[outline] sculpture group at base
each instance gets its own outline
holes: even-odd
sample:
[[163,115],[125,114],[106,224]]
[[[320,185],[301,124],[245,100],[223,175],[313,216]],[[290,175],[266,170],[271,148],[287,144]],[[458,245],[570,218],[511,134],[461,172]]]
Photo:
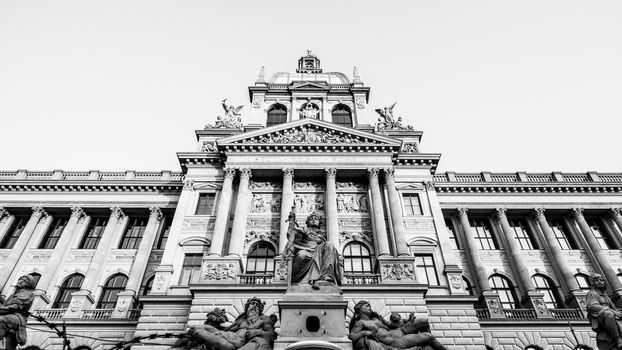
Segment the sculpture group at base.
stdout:
[[606,285],[605,278],[601,275],[595,274],[591,276],[591,288],[586,297],[586,304],[589,320],[592,328],[597,334],[597,345],[599,350],[622,350],[622,311],[617,309],[609,297],[606,292]]
[[224,310],[217,308],[208,314],[205,324],[202,328],[191,328],[186,332],[187,337],[177,342],[173,347],[176,348],[191,349],[200,345],[204,345],[213,350],[268,350],[273,348],[274,341],[277,336],[274,327],[277,320],[275,315],[266,316],[262,313],[266,304],[258,298],[254,297],[247,300],[244,309],[245,311],[227,328],[222,327],[222,323],[227,322],[227,317]]
[[33,276],[26,275],[19,278],[17,283],[15,292],[5,301],[0,299],[0,315],[0,340],[5,340],[5,346],[7,350],[15,349],[18,344],[23,346],[26,342],[27,338],[26,327],[27,317],[24,313],[29,311],[34,299],[34,295],[33,291],[35,287],[35,281]]
[[429,346],[434,350],[448,350],[430,332],[427,320],[417,320],[412,314],[408,320],[404,321],[399,318],[399,314],[391,314],[391,321],[386,321],[378,314],[371,309],[371,305],[366,300],[361,300],[354,306],[354,314],[350,322],[349,329],[349,338],[352,342],[354,350],[386,350],[407,349],[425,346]]

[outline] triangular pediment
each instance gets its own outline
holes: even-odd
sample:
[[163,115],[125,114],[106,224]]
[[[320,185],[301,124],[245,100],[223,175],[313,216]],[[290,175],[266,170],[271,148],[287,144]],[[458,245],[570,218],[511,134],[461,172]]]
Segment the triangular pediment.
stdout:
[[327,147],[353,150],[370,149],[377,150],[381,148],[390,151],[399,150],[402,141],[379,135],[334,124],[329,122],[313,119],[301,119],[294,121],[228,137],[218,140],[218,148],[225,148],[256,147],[265,148],[300,146],[313,147]]
[[326,83],[322,82],[293,82],[290,87],[290,89],[294,90],[329,90],[330,88]]

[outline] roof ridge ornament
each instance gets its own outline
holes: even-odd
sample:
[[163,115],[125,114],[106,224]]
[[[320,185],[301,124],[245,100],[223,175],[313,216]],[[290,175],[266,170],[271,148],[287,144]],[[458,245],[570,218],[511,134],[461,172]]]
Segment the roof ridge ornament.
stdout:
[[214,127],[209,123],[205,125],[205,129],[221,128],[238,129],[242,129],[241,111],[244,105],[236,106],[227,104],[227,99],[222,99],[222,106],[225,112],[224,116],[218,116]]
[[393,104],[387,107],[375,109],[376,112],[380,114],[380,116],[376,125],[378,130],[389,129],[413,129],[412,125],[404,126],[402,123],[402,117],[395,118],[393,112],[396,102],[393,103]]

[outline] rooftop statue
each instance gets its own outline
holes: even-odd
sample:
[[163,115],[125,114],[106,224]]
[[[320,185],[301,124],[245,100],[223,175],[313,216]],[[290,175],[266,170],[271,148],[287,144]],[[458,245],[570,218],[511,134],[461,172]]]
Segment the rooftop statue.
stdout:
[[208,314],[205,324],[202,328],[190,328],[187,332],[188,338],[179,340],[173,347],[191,349],[198,345],[203,345],[215,350],[269,350],[273,348],[273,343],[277,336],[274,327],[277,320],[275,315],[267,316],[263,314],[265,303],[258,298],[254,297],[247,300],[244,309],[245,311],[227,328],[222,327],[222,323],[227,322],[227,317],[224,310],[217,308]]
[[240,112],[244,106],[242,105],[236,107],[233,105],[227,105],[227,99],[222,100],[222,105],[225,112],[224,116],[218,116],[215,125],[207,124],[205,126],[206,129],[211,128],[225,128],[238,129],[242,128],[241,114]]
[[395,118],[394,113],[393,115],[393,110],[396,104],[396,102],[391,105],[392,106],[375,109],[376,112],[380,114],[381,117],[378,118],[377,126],[379,130],[386,129],[411,129],[414,127],[410,126],[403,126],[401,117]]
[[606,283],[604,277],[598,274],[591,275],[591,288],[586,297],[586,305],[589,319],[592,328],[597,334],[597,345],[599,350],[622,350],[622,312],[617,309],[606,293]]
[[391,321],[386,321],[378,314],[371,309],[371,305],[366,300],[361,300],[354,306],[354,314],[350,322],[349,329],[349,338],[352,342],[353,350],[387,350],[408,349],[417,346],[428,346],[434,350],[448,350],[429,332],[429,324],[427,320],[418,320],[413,313],[407,321],[401,323],[401,318],[391,314]]
[[24,313],[28,312],[34,300],[34,295],[33,291],[35,287],[35,281],[33,276],[25,275],[19,278],[17,283],[15,292],[5,301],[1,299],[0,314],[0,340],[4,339],[6,345],[8,350],[16,348],[17,344],[22,345],[26,344],[27,336],[26,327],[27,317]]
[[310,283],[313,289],[319,289],[322,283],[326,283],[334,285],[341,285],[341,268],[339,255],[335,246],[326,239],[326,232],[320,229],[321,223],[321,218],[317,212],[311,213],[307,218],[305,228],[299,229],[296,220],[296,216],[294,212],[290,212],[288,219],[289,223],[288,233],[287,231],[288,240],[283,257],[283,261],[292,259],[291,270],[291,283]]
[[319,109],[314,106],[314,104],[309,101],[309,102],[306,103],[305,107],[301,109],[300,114],[300,118],[305,118],[318,119],[319,111]]

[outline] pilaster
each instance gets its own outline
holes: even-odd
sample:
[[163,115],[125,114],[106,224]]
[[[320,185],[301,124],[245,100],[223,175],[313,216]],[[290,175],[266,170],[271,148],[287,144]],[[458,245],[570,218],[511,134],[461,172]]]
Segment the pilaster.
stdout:
[[340,247],[338,228],[338,213],[337,204],[336,181],[336,177],[337,169],[333,168],[325,168],[326,180],[326,216],[327,238],[335,247]]
[[289,215],[289,214],[292,209],[295,194],[293,190],[294,168],[283,168],[282,170],[283,176],[282,191],[280,231],[279,238],[279,255],[283,254],[288,239],[287,234],[289,223],[285,220]]

